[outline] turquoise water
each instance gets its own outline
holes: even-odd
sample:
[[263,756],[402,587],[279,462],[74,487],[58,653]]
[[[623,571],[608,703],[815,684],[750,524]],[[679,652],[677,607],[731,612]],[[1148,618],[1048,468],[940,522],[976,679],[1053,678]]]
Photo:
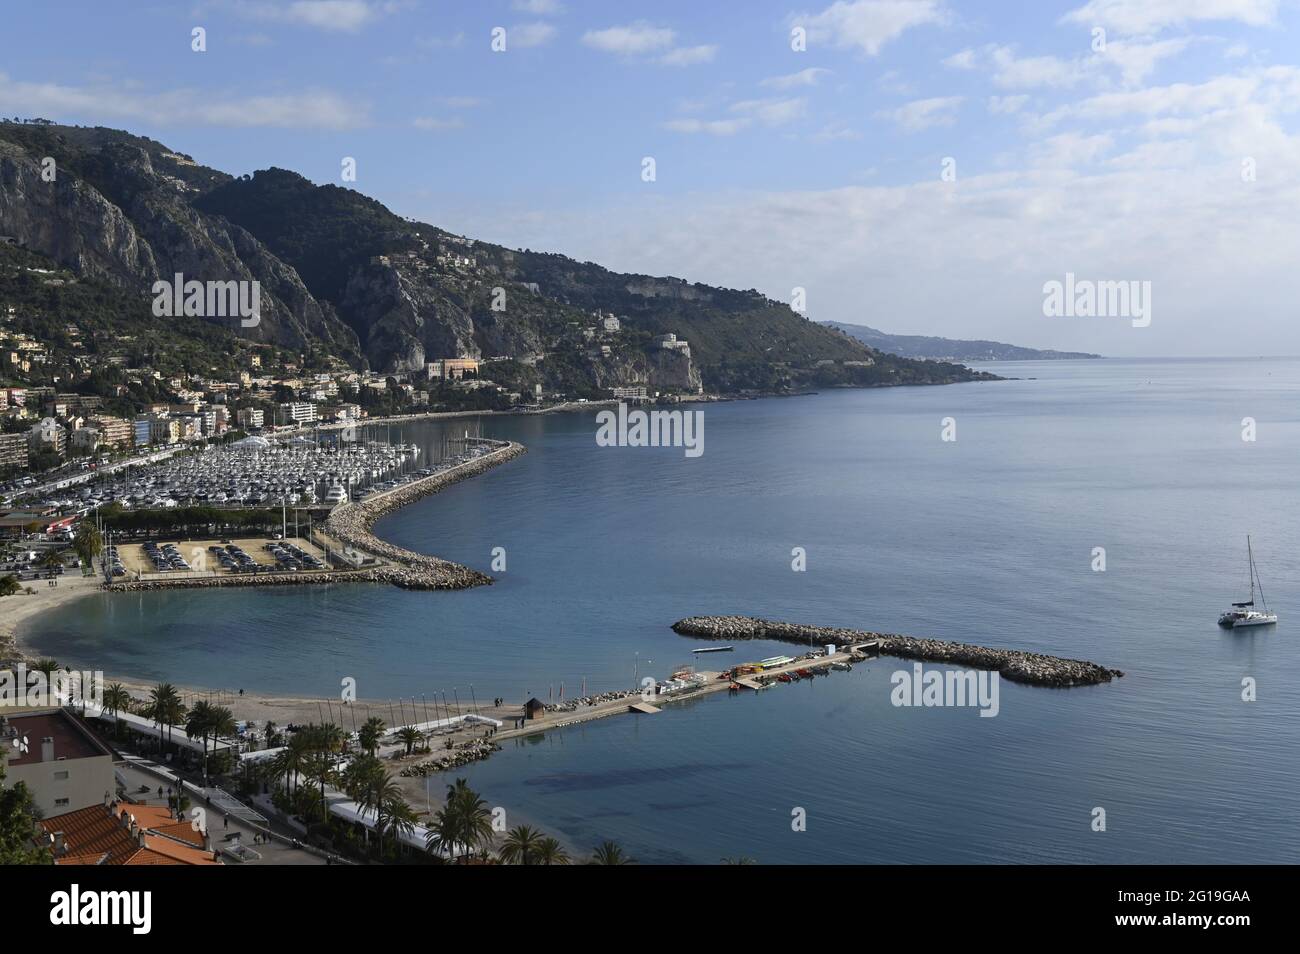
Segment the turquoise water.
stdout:
[[[63,609],[31,637],[46,654],[86,667],[187,684],[332,695],[345,675],[357,678],[360,696],[381,699],[434,693],[519,698],[633,685],[635,672],[664,674],[696,647],[668,627],[685,614],[739,613],[942,637],[1090,659],[1128,673],[1112,685],[1059,692],[1002,684],[999,716],[980,719],[975,710],[893,708],[888,674],[908,664],[888,659],[831,678],[556,731],[461,772],[489,798],[581,846],[614,837],[640,860],[712,862],[739,854],[767,861],[977,862],[981,861],[1294,862],[1300,667],[1292,633],[1300,621],[1299,521],[1293,504],[1300,465],[1300,360],[1023,362],[993,367],[1022,381],[827,393],[823,395],[705,406],[705,451],[596,447],[594,413],[483,420],[484,433],[526,443],[529,455],[385,518],[377,532],[397,543],[488,569],[493,547],[505,547],[508,567],[496,585],[462,593],[414,593],[379,587],[96,596]],[[1215,617],[1245,589],[1245,533],[1252,532],[1266,595],[1283,620],[1274,630],[1225,634]],[[401,435],[437,446],[442,424],[406,425]],[[735,656],[766,656],[789,647],[753,643]],[[1258,680],[1258,702],[1241,702],[1242,678]],[[807,572],[791,572],[791,548],[807,549]],[[1244,416],[1258,420],[1258,441],[1240,440]],[[942,418],[956,418],[957,441],[940,441]],[[1092,572],[1092,549],[1106,547],[1107,572]],[[807,831],[790,831],[794,808],[807,810]],[[1093,808],[1106,809],[1107,831],[1090,830]]]

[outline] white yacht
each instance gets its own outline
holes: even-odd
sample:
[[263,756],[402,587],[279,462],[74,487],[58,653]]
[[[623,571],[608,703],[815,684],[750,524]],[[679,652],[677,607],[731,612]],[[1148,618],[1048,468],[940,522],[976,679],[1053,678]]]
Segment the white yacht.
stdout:
[[[1223,613],[1218,620],[1220,626],[1234,629],[1277,624],[1278,616],[1268,610],[1253,559],[1253,552],[1248,534],[1248,564],[1250,580],[1250,598],[1246,601],[1234,602],[1231,609]],[[1262,610],[1255,609],[1255,591],[1258,584]]]
[[348,495],[346,489],[340,485],[333,485],[328,490],[325,499],[325,504],[334,505],[348,502]]

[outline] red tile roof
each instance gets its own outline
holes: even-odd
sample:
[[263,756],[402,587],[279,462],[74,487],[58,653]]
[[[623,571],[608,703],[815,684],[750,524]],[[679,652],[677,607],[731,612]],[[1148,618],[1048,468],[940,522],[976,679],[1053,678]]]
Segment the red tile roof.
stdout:
[[[214,853],[203,849],[203,837],[186,822],[175,820],[169,809],[159,806],[113,804],[111,808],[93,806],[45,819],[39,824],[50,837],[59,831],[64,835],[65,853],[55,858],[55,864],[68,865],[217,864]],[[133,817],[144,838],[139,839],[121,819]]]

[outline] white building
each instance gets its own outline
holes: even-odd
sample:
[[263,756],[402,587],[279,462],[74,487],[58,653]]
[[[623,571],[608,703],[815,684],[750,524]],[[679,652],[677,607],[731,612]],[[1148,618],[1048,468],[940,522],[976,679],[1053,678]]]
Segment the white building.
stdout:
[[281,423],[290,424],[308,424],[316,422],[318,418],[316,404],[308,402],[293,402],[279,404]]

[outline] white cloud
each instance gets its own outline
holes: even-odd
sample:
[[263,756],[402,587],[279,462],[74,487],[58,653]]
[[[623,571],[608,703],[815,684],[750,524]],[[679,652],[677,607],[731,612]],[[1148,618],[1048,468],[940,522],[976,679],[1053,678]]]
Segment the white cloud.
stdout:
[[831,73],[829,69],[817,67],[810,67],[794,73],[766,78],[760,82],[760,86],[781,90],[802,87],[816,86],[822,76]]
[[698,45],[690,47],[681,47],[673,49],[659,58],[660,63],[671,66],[683,66],[709,62],[713,61],[718,49],[717,45]]
[[1174,56],[1184,51],[1192,41],[1188,38],[1175,38],[1146,43],[1114,40],[1107,43],[1104,52],[1098,55],[1098,60],[1111,62],[1119,69],[1123,82],[1127,85],[1138,85],[1154,72],[1160,60]]
[[995,114],[1013,114],[1020,111],[1028,100],[1030,96],[1023,94],[1002,96],[993,95],[988,98],[987,105],[989,112]]
[[970,49],[965,49],[948,57],[941,61],[943,65],[950,68],[963,69],[974,69],[976,65],[976,54],[974,50]]
[[955,120],[955,112],[963,101],[961,96],[927,98],[910,102],[896,109],[878,112],[876,117],[889,119],[897,123],[904,129],[910,132],[920,131],[930,127],[952,125]]
[[810,45],[824,42],[839,49],[857,48],[869,56],[875,56],[884,45],[912,27],[947,22],[948,16],[939,0],[839,0],[817,14],[794,14],[789,19],[791,25],[805,27]]
[[665,122],[663,127],[671,131],[690,134],[703,133],[718,136],[728,136],[733,135],[749,126],[751,122],[748,118],[742,118],[719,120],[703,120],[691,118],[681,118]]
[[530,48],[544,45],[552,40],[557,34],[557,29],[549,23],[539,21],[511,26],[507,31],[506,40],[508,48]]
[[241,96],[188,89],[149,94],[113,85],[79,86],[14,81],[0,73],[0,111],[30,113],[70,121],[141,121],[171,126],[199,126],[352,129],[368,124],[368,108],[330,92],[318,91]]
[[653,26],[643,20],[631,24],[586,32],[581,39],[584,44],[595,49],[620,55],[634,56],[661,52],[673,46],[676,36],[674,30]]
[[1113,138],[1108,134],[1085,135],[1074,132],[1069,132],[1050,137],[1035,145],[1031,151],[1034,164],[1041,167],[1054,168],[1071,168],[1095,162],[1112,149],[1114,144]]
[[1087,4],[1066,14],[1062,19],[1066,22],[1111,28],[1128,35],[1146,35],[1168,26],[1179,26],[1196,21],[1236,21],[1252,26],[1266,26],[1276,22],[1279,4],[1277,0],[1090,0]]
[[460,118],[443,119],[434,117],[418,117],[411,122],[415,128],[428,131],[446,131],[463,128],[464,124]]
[[555,15],[564,11],[563,5],[556,0],[512,0],[512,8],[516,10],[539,16]]
[[1085,67],[1078,61],[1067,61],[1054,56],[1018,57],[1011,47],[999,46],[991,49],[991,58],[993,66],[993,82],[1000,87],[1015,89],[1047,87],[1072,87],[1085,78]]
[[355,32],[382,16],[403,8],[407,4],[396,0],[297,0],[287,3],[277,3],[266,0],[235,0],[217,6],[229,7],[237,15],[255,19],[295,24],[336,32]]
[[812,137],[814,141],[823,142],[856,141],[863,138],[862,133],[842,123],[832,123],[824,126]]
[[731,106],[731,111],[751,116],[766,125],[782,125],[802,117],[806,111],[806,100],[799,98],[789,98],[785,99],[761,99],[738,101]]

